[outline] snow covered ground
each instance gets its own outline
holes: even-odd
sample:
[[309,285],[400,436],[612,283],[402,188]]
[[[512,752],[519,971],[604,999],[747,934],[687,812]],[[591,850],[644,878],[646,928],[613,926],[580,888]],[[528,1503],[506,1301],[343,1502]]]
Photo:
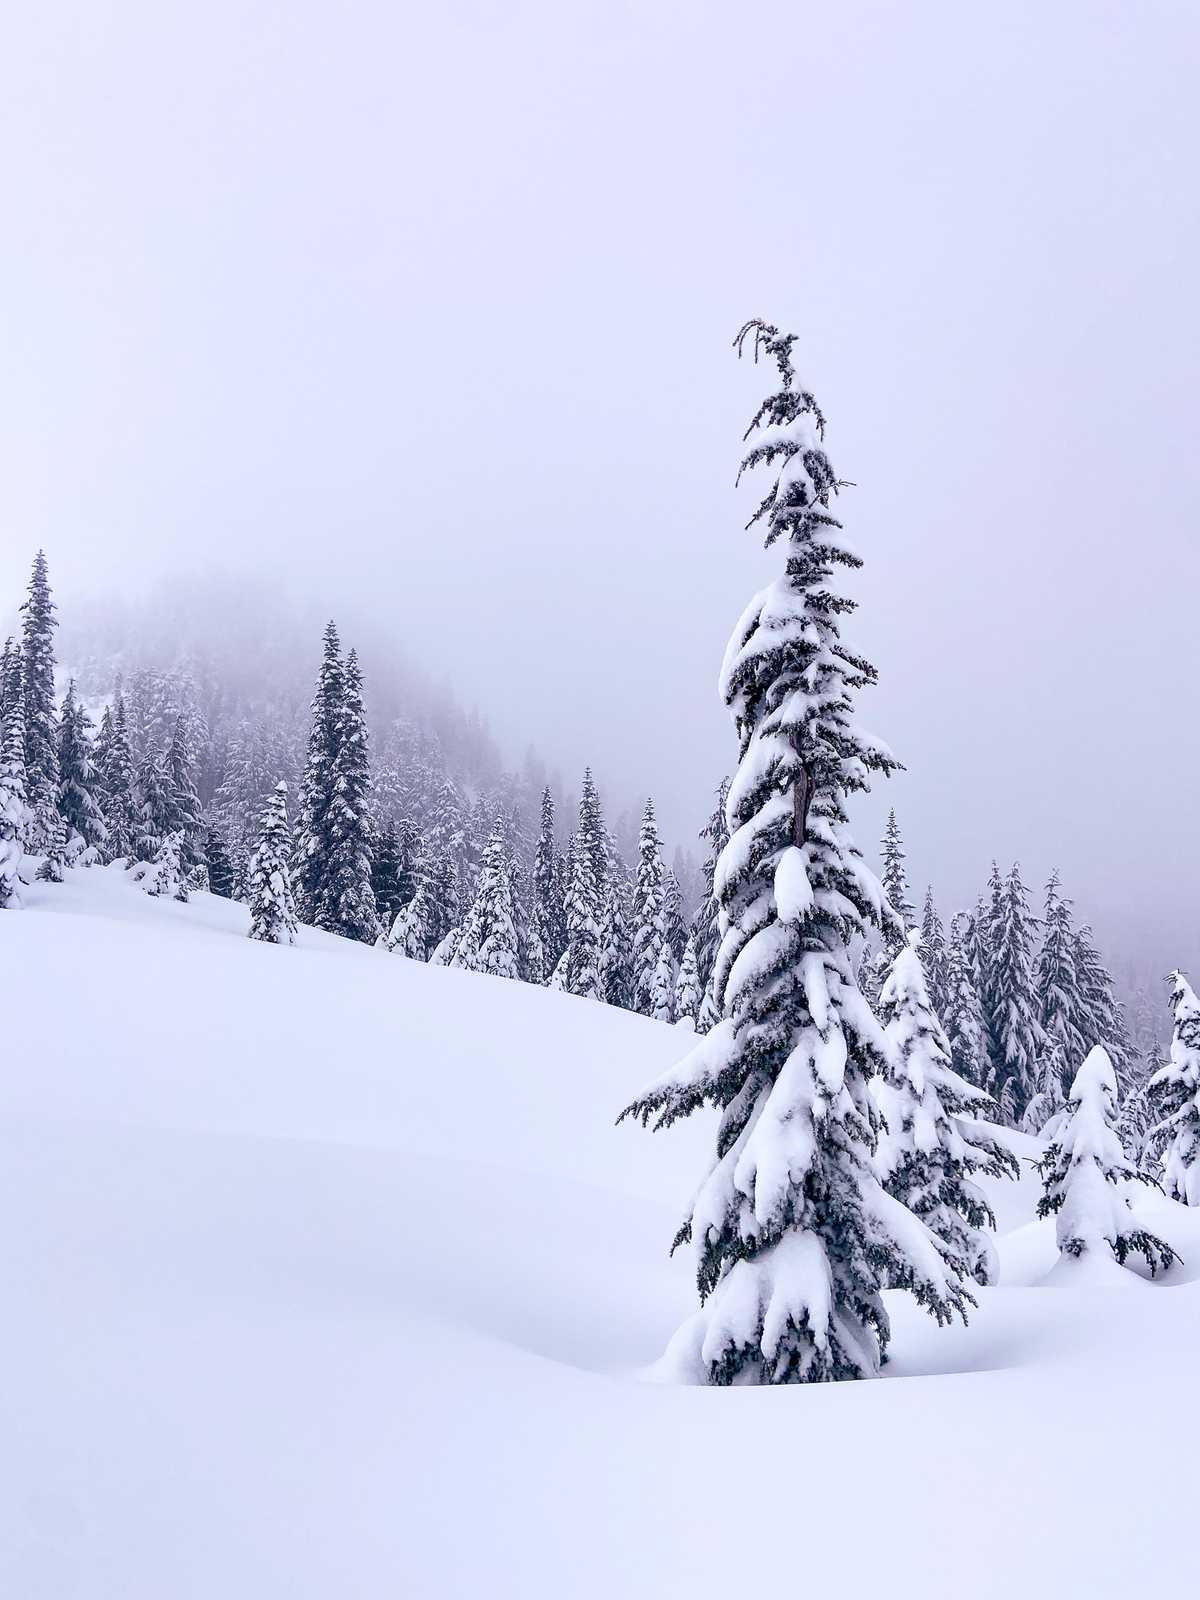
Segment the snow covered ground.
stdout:
[[1188,1513],[1200,1416],[1200,1215],[1150,1194],[1139,1213],[1185,1257],[1165,1280],[1058,1263],[1052,1224],[1032,1222],[1036,1180],[997,1190],[1003,1275],[965,1329],[939,1330],[916,1308],[893,1296],[894,1359],[882,1381],[777,1391],[680,1389],[640,1379],[694,1301],[687,1262],[665,1252],[704,1159],[710,1129],[696,1125],[654,1136],[612,1121],[633,1090],[672,1061],[687,1042],[667,1027],[555,993],[409,962],[304,930],[296,950],[249,943],[244,908],[201,895],[188,906],[152,901],[113,871],[97,869],[28,890],[26,911],[0,916],[0,997],[5,1020],[0,1071],[0,1594],[18,1600],[273,1600],[277,1597],[654,1597],[794,1594],[1068,1597],[1195,1591]]

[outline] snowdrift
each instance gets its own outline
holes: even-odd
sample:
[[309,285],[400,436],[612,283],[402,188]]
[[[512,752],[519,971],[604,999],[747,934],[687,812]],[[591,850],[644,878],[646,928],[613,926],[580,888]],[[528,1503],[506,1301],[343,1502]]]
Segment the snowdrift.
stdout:
[[552,992],[408,962],[305,930],[295,950],[251,944],[243,908],[202,895],[186,906],[151,900],[113,871],[97,869],[28,890],[26,911],[0,916],[4,1043],[0,1066],[0,1232],[6,1312],[0,1323],[0,1594],[127,1600],[302,1597],[716,1597],[834,1586],[847,1595],[1119,1595],[1191,1581],[1175,1511],[1189,1488],[1198,1403],[1192,1372],[1200,1317],[1200,1216],[1149,1193],[1144,1220],[1185,1258],[1164,1280],[1059,1264],[1051,1225],[1032,1222],[1036,1180],[994,1188],[1003,1275],[965,1329],[939,1330],[901,1297],[892,1297],[894,1359],[880,1382],[785,1391],[679,1389],[639,1381],[694,1302],[688,1263],[665,1252],[705,1157],[710,1128],[697,1125],[654,1136],[612,1122],[629,1095],[686,1047],[675,1030]]

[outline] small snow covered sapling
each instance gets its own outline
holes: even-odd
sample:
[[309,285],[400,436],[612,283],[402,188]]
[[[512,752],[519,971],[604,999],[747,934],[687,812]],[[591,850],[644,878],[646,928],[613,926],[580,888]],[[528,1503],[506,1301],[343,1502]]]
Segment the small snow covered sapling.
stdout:
[[879,1145],[877,1165],[886,1190],[920,1217],[953,1255],[960,1273],[986,1285],[995,1279],[995,1256],[985,1230],[994,1230],[996,1221],[984,1194],[972,1180],[975,1175],[1016,1178],[1020,1171],[1015,1156],[981,1124],[995,1106],[989,1095],[965,1082],[953,1069],[949,1043],[929,997],[916,932],[897,956],[880,996],[888,1060],[876,1093],[888,1128]]
[[1185,976],[1177,970],[1171,973],[1174,1026],[1168,1062],[1153,1075],[1147,1088],[1162,1111],[1162,1119],[1149,1137],[1166,1135],[1171,1139],[1164,1161],[1164,1187],[1169,1197],[1192,1206],[1200,1205],[1200,1002]]
[[1061,1252],[1072,1257],[1108,1250],[1122,1266],[1131,1252],[1145,1256],[1152,1274],[1179,1258],[1169,1245],[1135,1223],[1128,1193],[1129,1180],[1149,1181],[1127,1161],[1115,1131],[1117,1084],[1110,1056],[1101,1045],[1092,1048],[1072,1082],[1063,1121],[1038,1166],[1045,1189],[1038,1206],[1039,1217],[1057,1216],[1057,1240]]
[[171,832],[166,835],[157,849],[150,869],[142,879],[147,894],[153,897],[170,897],[182,902],[188,902],[188,893],[183,874],[182,861],[183,838],[181,832]]

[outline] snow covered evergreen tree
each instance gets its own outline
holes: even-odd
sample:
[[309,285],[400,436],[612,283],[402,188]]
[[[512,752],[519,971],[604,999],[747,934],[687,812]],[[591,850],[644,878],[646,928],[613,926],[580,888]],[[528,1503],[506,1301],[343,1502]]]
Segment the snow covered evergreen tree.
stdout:
[[21,905],[20,872],[23,854],[23,842],[28,827],[29,815],[25,801],[24,722],[23,701],[6,696],[4,719],[0,726],[0,909],[16,909]]
[[600,996],[607,1004],[627,1009],[632,1008],[632,948],[628,930],[625,887],[620,873],[610,864],[599,930],[599,980]]
[[187,722],[181,714],[175,718],[163,763],[169,831],[180,833],[182,864],[190,882],[204,888],[203,823],[199,798],[193,775],[193,759]]
[[452,964],[468,970],[513,979],[519,977],[518,944],[514,915],[510,868],[505,851],[505,828],[498,817],[489,835],[484,849],[476,895],[459,939]]
[[208,826],[205,836],[205,854],[210,892],[219,898],[233,899],[235,874],[234,864],[223,836],[217,828]]
[[24,706],[25,801],[29,814],[26,845],[33,854],[44,851],[58,838],[57,817],[58,779],[56,726],[54,629],[58,626],[43,551],[37,551],[25,601],[22,606],[22,687]]
[[1185,976],[1178,969],[1170,974],[1174,1023],[1168,1062],[1150,1079],[1150,1093],[1159,1109],[1161,1134],[1169,1140],[1164,1163],[1164,1188],[1169,1197],[1189,1206],[1200,1206],[1200,1003]]
[[535,854],[533,876],[533,910],[534,922],[543,949],[545,970],[548,978],[561,959],[567,943],[565,905],[561,889],[555,833],[555,815],[553,799],[549,787],[544,787],[540,807],[540,825]]
[[330,864],[333,849],[331,812],[335,791],[335,772],[343,724],[344,668],[336,625],[331,620],[324,630],[322,659],[312,708],[305,769],[302,783],[293,878],[296,907],[300,920],[314,926],[325,912]]
[[986,1232],[995,1230],[995,1217],[974,1178],[981,1174],[994,1178],[1019,1176],[1018,1164],[1011,1152],[980,1125],[995,1108],[989,1096],[954,1073],[949,1044],[929,996],[914,933],[896,958],[879,1000],[885,1018],[886,1066],[876,1094],[887,1126],[878,1151],[877,1168],[888,1192],[919,1216],[943,1243],[959,1274],[985,1284],[995,1281],[995,1254]]
[[249,906],[251,917],[249,936],[253,940],[275,944],[294,944],[297,932],[297,921],[290,876],[292,843],[287,811],[287,783],[280,781],[263,807],[257,844],[249,868]]
[[669,951],[673,967],[677,968],[682,958],[687,939],[687,930],[683,916],[681,887],[674,870],[668,869],[664,872],[663,885],[663,939]]
[[932,886],[927,886],[923,909],[921,928],[921,957],[928,993],[936,1014],[945,1027],[946,1022],[948,993],[947,987],[948,955],[945,932],[933,895]]
[[990,1053],[993,1073],[988,1087],[1009,1121],[1016,1126],[1035,1090],[1038,1061],[1045,1041],[1037,1017],[1037,990],[1032,963],[1032,933],[1034,921],[1029,911],[1018,864],[1014,864],[1003,884],[998,925],[992,930],[991,971]]
[[375,835],[371,866],[371,886],[377,915],[381,928],[390,929],[393,925],[397,914],[406,899],[402,889],[403,866],[400,841],[395,828],[385,827]]
[[1052,1136],[1067,1105],[1067,1095],[1064,1083],[1067,1069],[1062,1045],[1057,1037],[1048,1036],[1037,1067],[1034,1091],[1025,1108],[1018,1125],[1021,1131],[1032,1136]]
[[138,764],[135,787],[134,854],[142,862],[156,861],[160,847],[170,831],[173,814],[163,752],[152,744],[146,750]]
[[566,903],[567,947],[560,964],[563,968],[563,986],[568,993],[601,1000],[599,939],[601,914],[601,886],[597,883],[594,855],[581,804],[580,830],[572,837],[569,849],[570,884]]
[[952,919],[946,954],[946,990],[944,1023],[951,1050],[952,1065],[957,1074],[973,1087],[982,1089],[988,1078],[989,1066],[987,1043],[972,951],[972,918],[961,911]]
[[147,894],[153,897],[172,898],[183,903],[189,899],[182,859],[183,840],[180,832],[169,832],[162,839],[152,861],[144,871],[141,880]]
[[1153,1274],[1178,1259],[1172,1247],[1135,1223],[1127,1190],[1130,1181],[1142,1177],[1126,1159],[1114,1130],[1117,1090],[1114,1068],[1106,1051],[1100,1045],[1092,1048],[1071,1085],[1067,1110],[1060,1127],[1038,1166],[1045,1187],[1037,1209],[1040,1217],[1057,1215],[1056,1234],[1061,1253],[1073,1257],[1110,1252],[1122,1266],[1131,1252],[1144,1255]]
[[644,1015],[654,1015],[654,989],[664,937],[664,873],[657,824],[652,800],[646,799],[639,836],[639,855],[632,910],[633,1009]]
[[412,899],[400,909],[393,923],[388,939],[388,949],[399,952],[411,959],[424,962],[428,960],[437,942],[434,938],[433,916],[426,884],[420,881]]
[[668,942],[665,938],[660,942],[658,959],[651,986],[649,1016],[658,1021],[671,1022],[675,1020],[674,1003],[676,980],[676,968]]
[[713,1165],[675,1242],[694,1244],[701,1311],[676,1337],[669,1355],[714,1383],[814,1381],[872,1376],[885,1356],[889,1330],[881,1293],[885,1282],[910,1289],[940,1322],[964,1311],[971,1298],[945,1246],[908,1209],[884,1191],[872,1167],[878,1122],[867,1078],[885,1065],[882,1035],[856,985],[849,947],[884,911],[882,891],[849,838],[844,798],[896,766],[891,755],[860,732],[852,712],[855,691],[875,681],[874,668],[840,641],[839,617],[854,605],[831,581],[836,569],[860,566],[830,508],[839,484],[823,445],[824,421],[812,395],[796,383],[789,336],[753,321],[738,336],[776,360],[782,382],[751,420],[742,472],[766,464],[772,481],[751,522],[766,526],[766,544],[784,541],[787,571],[752,600],[736,626],[722,666],[721,689],[739,738],[739,764],[727,802],[731,836],[718,865],[716,886],[724,928],[713,988],[723,1019],[680,1064],[648,1087],[622,1114],[664,1127],[709,1102],[722,1111]]
[[[1085,1040],[1080,1025],[1082,1008],[1079,973],[1076,964],[1076,938],[1071,911],[1071,902],[1062,896],[1059,874],[1055,868],[1046,886],[1042,943],[1036,973],[1040,1025],[1047,1041],[1057,1043],[1059,1067],[1065,1071],[1067,1061],[1081,1061],[1096,1039]],[[1059,1103],[1065,1102],[1065,1083],[1058,1094]],[[1053,1090],[1048,1084],[1043,1091],[1053,1097]]]
[[24,706],[22,656],[20,648],[10,636],[6,640],[0,655],[0,743],[11,718],[15,719],[21,734],[21,755],[22,783],[24,768]]
[[362,679],[354,649],[346,657],[336,734],[337,746],[333,767],[333,790],[326,816],[328,844],[326,871],[319,893],[315,926],[372,945],[381,936],[371,884],[373,829],[370,812],[370,774],[366,723],[361,691]]
[[142,831],[134,780],[134,766],[128,738],[124,698],[118,693],[106,727],[98,762],[102,807],[108,832],[105,855],[107,860],[132,859],[137,853],[137,843]]
[[108,831],[97,796],[99,778],[94,764],[90,737],[91,721],[75,693],[75,683],[72,678],[65,695],[59,720],[57,758],[59,777],[58,808],[67,832],[68,858],[92,862],[100,859],[108,841]]
[[709,846],[701,868],[703,891],[693,922],[693,930],[697,975],[702,1000],[696,1014],[698,1032],[707,1033],[718,1019],[718,1012],[711,995],[711,978],[721,935],[718,903],[714,891],[716,864],[728,840],[728,828],[724,811],[730,782],[727,777],[722,779],[716,793],[716,805],[700,835]]
[[694,936],[689,935],[677,975],[672,1011],[674,1020],[678,1023],[689,1023],[695,1025],[701,1000],[701,994],[696,960]]
[[[905,933],[915,925],[915,912],[911,899],[905,864],[906,856],[894,809],[889,811],[881,846],[882,869],[880,880],[890,903],[902,923]],[[889,961],[903,945],[904,936],[898,936],[898,942],[889,951]]]
[[1112,1060],[1120,1092],[1127,1094],[1137,1086],[1123,1006],[1117,997],[1113,980],[1095,944],[1091,929],[1084,925],[1074,936],[1074,963],[1079,985],[1079,1028],[1085,1048],[1102,1043]]

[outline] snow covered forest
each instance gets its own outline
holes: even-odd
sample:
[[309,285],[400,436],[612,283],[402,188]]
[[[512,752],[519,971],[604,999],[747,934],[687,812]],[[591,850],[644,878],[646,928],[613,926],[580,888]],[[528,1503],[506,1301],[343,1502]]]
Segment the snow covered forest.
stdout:
[[[719,1014],[712,991],[721,917],[712,888],[728,838],[728,778],[721,779],[697,850],[676,845],[667,860],[650,796],[639,819],[626,811],[609,826],[593,773],[584,771],[576,794],[555,794],[532,747],[520,773],[507,773],[481,722],[414,684],[412,714],[371,719],[361,665],[332,622],[325,628],[310,706],[298,681],[225,678],[213,665],[123,668],[138,639],[102,642],[76,630],[67,662],[58,664],[58,619],[44,553],[36,553],[17,633],[6,640],[0,665],[9,848],[2,903],[19,905],[21,873],[56,882],[66,865],[119,864],[155,895],[207,891],[254,906],[268,890],[255,880],[255,856],[270,836],[273,892],[288,908],[283,930],[257,936],[288,939],[295,921],[422,960],[544,985],[708,1032]],[[1170,1018],[1148,981],[1121,997],[1090,930],[1079,923],[1055,873],[1035,909],[1017,863],[1002,873],[996,862],[976,903],[943,913],[930,886],[917,908],[899,825],[892,811],[877,856],[889,903],[906,927],[920,928],[931,1003],[950,1042],[958,1075],[993,1096],[1001,1122],[1035,1134],[1060,1112],[1075,1068],[1093,1044],[1108,1048],[1120,1083],[1122,1136],[1135,1157],[1151,1120],[1145,1086],[1158,1065]],[[876,1010],[896,949],[868,933],[853,948],[859,982]]]

